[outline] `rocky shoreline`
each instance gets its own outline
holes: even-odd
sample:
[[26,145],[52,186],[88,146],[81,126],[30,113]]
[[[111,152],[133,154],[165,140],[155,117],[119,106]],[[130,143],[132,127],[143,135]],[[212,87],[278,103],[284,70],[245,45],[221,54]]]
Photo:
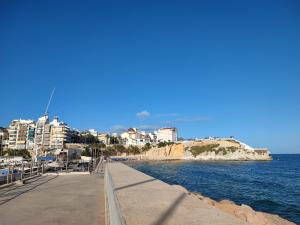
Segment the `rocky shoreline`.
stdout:
[[230,200],[226,200],[216,201],[208,197],[206,197],[199,193],[187,191],[185,188],[179,185],[172,185],[175,187],[184,191],[184,192],[197,198],[201,201],[212,207],[214,207],[221,211],[229,214],[243,221],[248,223],[250,225],[296,225],[296,224],[285,219],[277,215],[257,211],[253,210],[250,206],[244,204],[240,205],[238,205]]

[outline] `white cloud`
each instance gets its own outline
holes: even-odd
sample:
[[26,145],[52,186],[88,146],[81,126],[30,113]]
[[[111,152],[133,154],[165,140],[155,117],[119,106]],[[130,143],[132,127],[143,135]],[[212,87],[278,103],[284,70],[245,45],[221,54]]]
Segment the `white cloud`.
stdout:
[[139,112],[135,115],[140,119],[144,119],[150,116],[151,115],[148,111],[144,110],[144,111]]

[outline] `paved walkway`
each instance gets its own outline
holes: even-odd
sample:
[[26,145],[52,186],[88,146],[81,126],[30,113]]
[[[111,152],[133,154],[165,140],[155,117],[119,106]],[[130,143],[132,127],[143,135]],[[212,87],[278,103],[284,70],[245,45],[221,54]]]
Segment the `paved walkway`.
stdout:
[[34,179],[22,186],[12,186],[4,189],[0,189],[0,225],[86,225],[105,225],[104,187],[104,179],[94,175],[67,175],[63,176],[51,175],[46,175]]
[[176,186],[172,186],[120,163],[109,163],[107,169],[108,173],[110,174],[113,185],[107,187],[108,190],[114,188],[118,202],[119,210],[122,217],[128,225],[247,225],[248,223],[244,222],[229,214],[227,214],[201,200],[197,196],[187,193],[182,187]]

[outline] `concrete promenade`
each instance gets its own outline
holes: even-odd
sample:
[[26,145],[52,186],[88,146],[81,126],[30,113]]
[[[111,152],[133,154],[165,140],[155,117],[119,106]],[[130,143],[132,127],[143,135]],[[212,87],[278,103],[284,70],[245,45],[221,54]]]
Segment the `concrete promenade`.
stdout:
[[105,178],[108,205],[113,209],[108,218],[116,224],[139,225],[227,225],[244,225],[248,224],[226,213],[199,200],[195,195],[191,195],[182,188],[177,186],[172,186],[120,163],[111,163],[107,165]]
[[21,186],[13,186],[6,188],[0,190],[0,225],[86,225],[105,225],[105,211],[104,188],[104,183],[103,178],[93,175],[85,174],[87,175],[46,175],[36,178]]

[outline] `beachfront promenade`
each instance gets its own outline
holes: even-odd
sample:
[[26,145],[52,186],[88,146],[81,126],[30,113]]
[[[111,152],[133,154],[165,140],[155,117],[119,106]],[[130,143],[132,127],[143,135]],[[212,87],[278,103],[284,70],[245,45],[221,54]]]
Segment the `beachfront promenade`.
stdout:
[[106,224],[117,225],[160,225],[164,224],[173,225],[242,225],[246,223],[234,217],[208,205],[201,201],[194,195],[190,194],[180,187],[169,185],[161,181],[140,172],[121,163],[110,163],[106,165],[104,178],[99,175],[82,174],[80,175],[44,175],[33,179],[24,185],[20,186],[15,185],[0,190],[0,225],[96,225],[102,225]]
[[12,186],[0,190],[0,225],[85,225],[83,224],[94,225],[105,224],[105,218],[104,189],[103,178],[96,175],[83,174],[81,175],[44,175],[29,181],[24,185],[20,186]]

